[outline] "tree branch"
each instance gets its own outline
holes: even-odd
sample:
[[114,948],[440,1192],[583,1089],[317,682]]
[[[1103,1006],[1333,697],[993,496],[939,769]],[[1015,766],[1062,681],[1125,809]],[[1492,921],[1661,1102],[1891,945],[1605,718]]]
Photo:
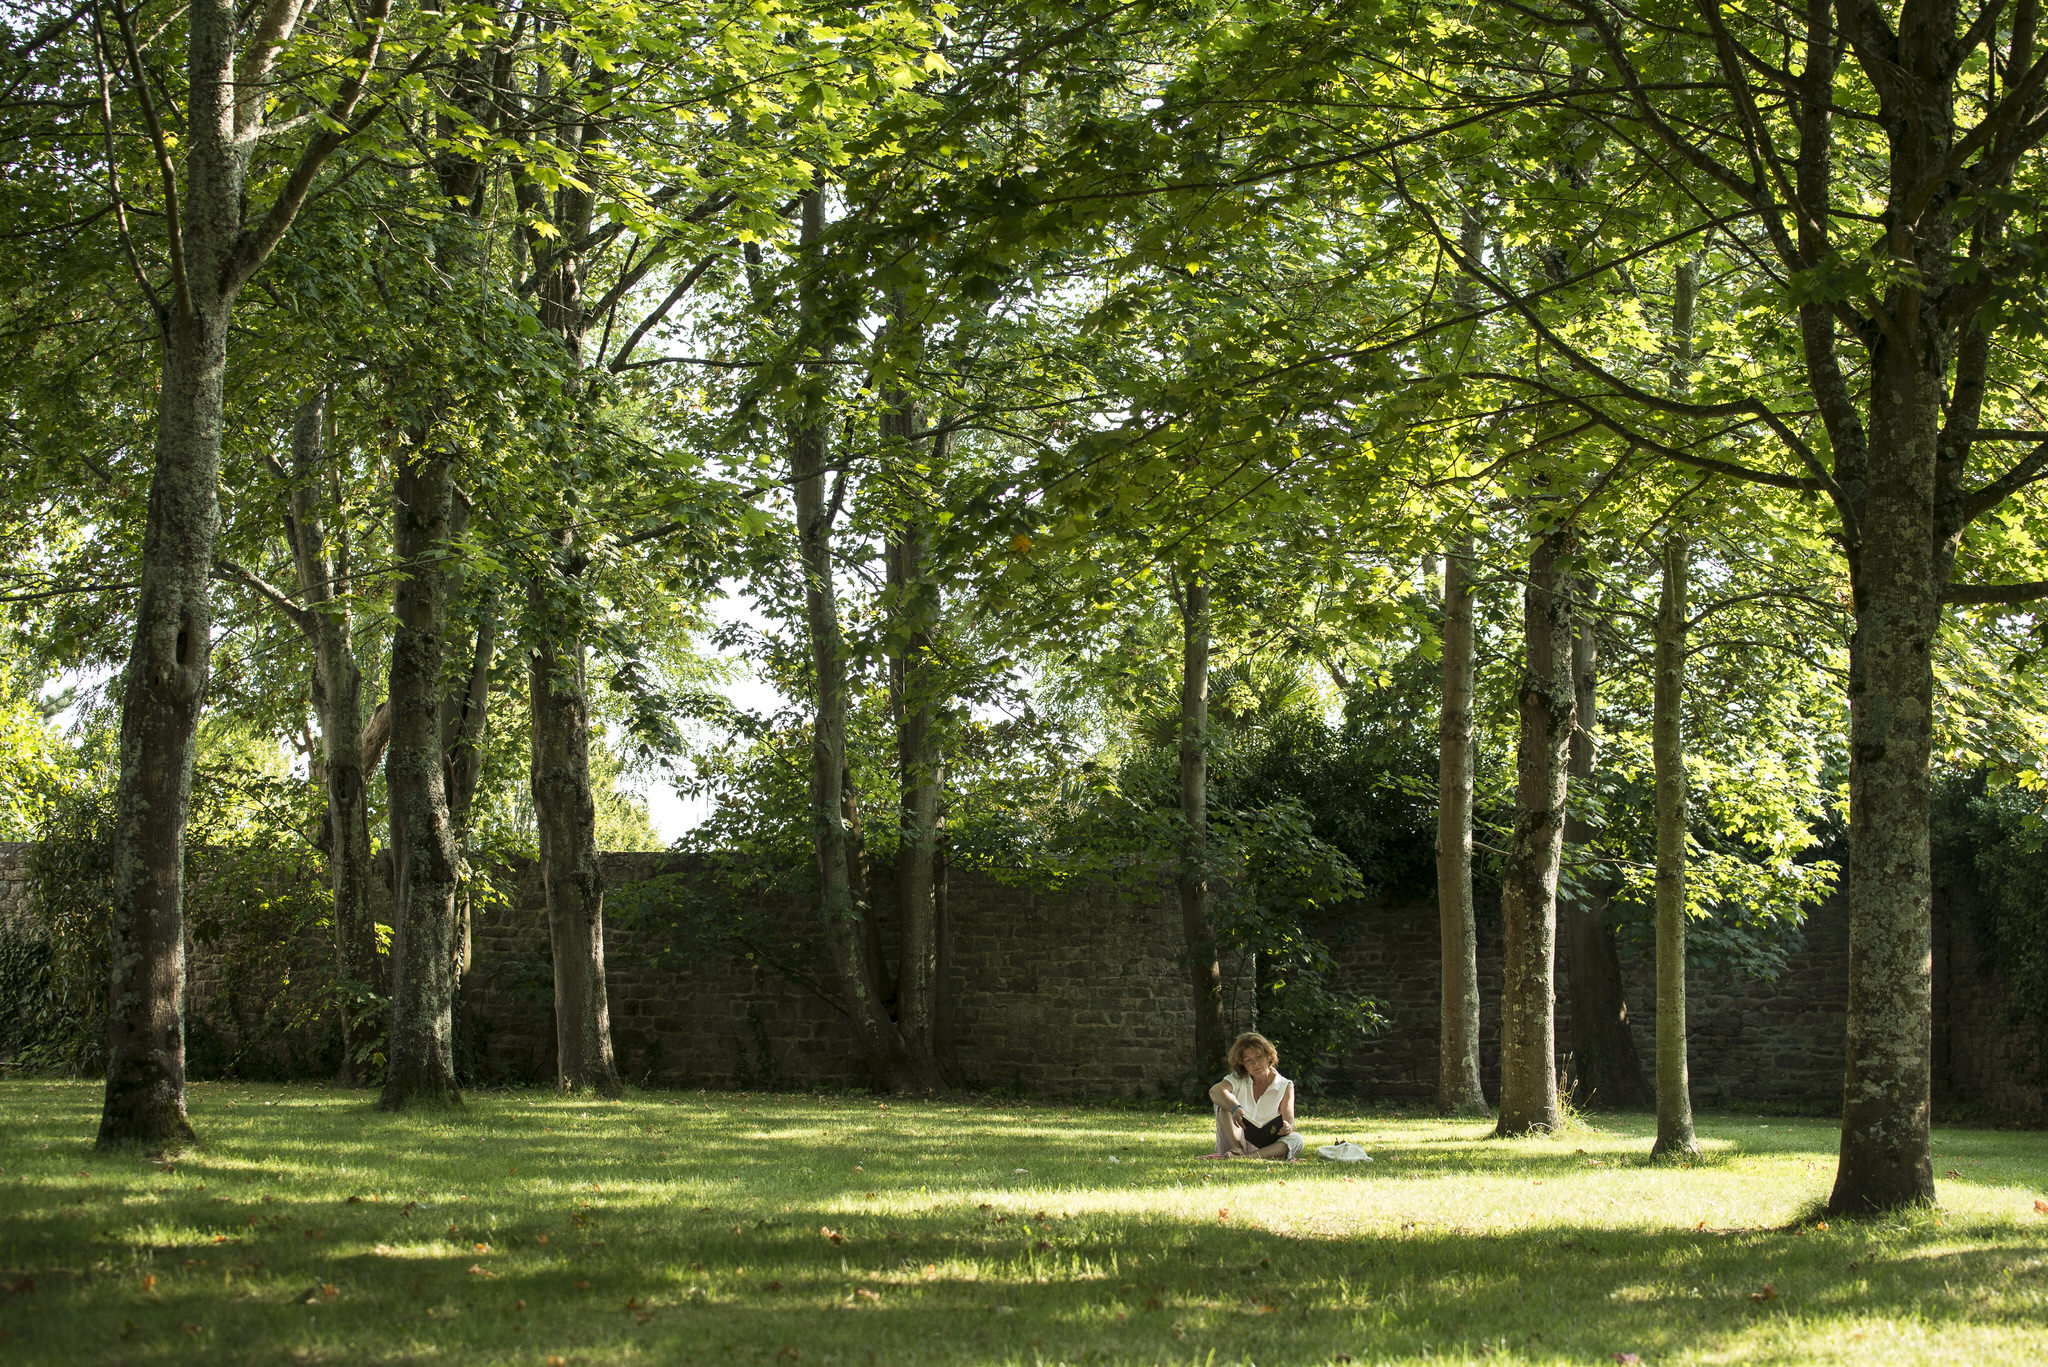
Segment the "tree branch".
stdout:
[[[282,238],[304,202],[322,166],[335,151],[380,115],[387,102],[379,101],[357,123],[350,124],[368,84],[380,51],[392,0],[372,0],[363,21],[363,36],[349,60],[353,69],[341,86],[326,116],[336,127],[324,129],[309,140],[297,163],[262,222],[243,233],[235,251],[229,289],[238,288],[259,267]],[[407,67],[404,75],[424,66],[432,49],[425,46]]]
[[294,602],[286,593],[246,567],[223,557],[216,557],[212,577],[229,583],[238,583],[269,603],[309,637],[315,634],[318,623],[314,613]]
[[154,150],[166,197],[165,218],[174,300],[184,317],[192,317],[193,307],[185,267],[185,257],[175,171],[148,86],[146,76],[128,14],[119,0],[113,0],[114,11],[147,130]]
[[2004,584],[1976,585],[1949,585],[1942,592],[1942,603],[1969,606],[2012,606],[2038,601],[2048,597],[2048,579]]

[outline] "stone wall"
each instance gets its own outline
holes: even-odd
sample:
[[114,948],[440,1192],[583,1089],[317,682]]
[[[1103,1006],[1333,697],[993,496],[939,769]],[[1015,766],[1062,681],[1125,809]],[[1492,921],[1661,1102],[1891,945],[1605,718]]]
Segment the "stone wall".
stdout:
[[[1704,1107],[1758,1101],[1831,1107],[1839,1104],[1844,1068],[1848,932],[1845,904],[1838,896],[1813,909],[1804,927],[1805,945],[1772,981],[1691,966],[1688,976],[1689,1069],[1695,1103]],[[1333,941],[1346,985],[1386,1000],[1390,1027],[1384,1035],[1347,1055],[1333,1071],[1333,1091],[1353,1097],[1428,1100],[1437,1092],[1440,956],[1435,905],[1352,907],[1321,929]],[[1937,904],[1934,926],[1934,1093],[1936,1105],[2037,1117],[2048,1111],[2048,1098],[2030,1076],[2032,1041],[2008,1016],[2009,987],[1984,956],[1966,907],[1952,896]],[[1498,1097],[1501,943],[1498,919],[1482,916],[1479,925],[1482,1082],[1490,1099]],[[1646,948],[1622,944],[1625,1002],[1647,1081],[1653,1081],[1656,1017],[1653,961]],[[1559,963],[1557,1031],[1560,1073],[1569,1067],[1570,973]]]
[[[1037,889],[955,869],[949,881],[941,957],[941,1029],[949,1059],[965,1086],[1037,1094],[1146,1099],[1174,1091],[1188,1071],[1191,1024],[1171,887]],[[826,997],[768,966],[709,950],[679,962],[662,932],[621,916],[607,929],[607,966],[616,1054],[627,1078],[653,1086],[839,1087],[863,1085],[867,1075],[842,1018]],[[1803,948],[1772,983],[1695,969],[1689,978],[1690,1060],[1696,1102],[1706,1107],[1760,1100],[1830,1108],[1840,1097],[1847,962],[1847,917],[1837,900],[1810,915]],[[1388,1031],[1340,1059],[1327,1073],[1332,1092],[1361,1099],[1429,1100],[1437,1078],[1438,932],[1434,905],[1354,905],[1324,923],[1345,985],[1387,1003]],[[504,871],[505,900],[476,911],[457,1047],[479,1082],[544,1083],[553,1077],[551,966],[538,872],[528,865]],[[1934,1078],[1936,1106],[2042,1117],[2048,1100],[2031,1078],[2032,1041],[2009,1022],[2009,987],[1982,949],[1963,895],[1943,888],[1934,924]],[[280,1077],[327,1065],[332,1043],[304,1024],[283,1032],[235,981],[236,946],[194,946],[190,969],[195,1073],[220,1064]],[[1497,1094],[1500,949],[1498,918],[1481,914],[1482,1081]],[[1646,1069],[1654,1058],[1655,998],[1648,954],[1625,944],[1622,963],[1632,1024]],[[607,878],[616,890],[662,873],[686,885],[708,878],[703,865],[659,853],[607,855]],[[25,847],[0,845],[0,933],[26,910]],[[284,949],[303,985],[332,958],[316,933]],[[1250,972],[1231,964],[1230,1028],[1251,1022]],[[1561,966],[1558,1039],[1568,1040],[1569,974]]]
[[[1192,1014],[1181,956],[1178,909],[1168,894],[1136,895],[1099,885],[1050,893],[955,869],[948,879],[940,956],[941,1050],[963,1084],[973,1088],[1108,1098],[1154,1098],[1174,1092],[1191,1067]],[[623,916],[607,927],[606,956],[615,1056],[629,1080],[659,1086],[841,1087],[863,1085],[869,1073],[841,1016],[825,997],[768,966],[709,951],[686,965],[664,965],[650,931],[622,928]],[[515,870],[511,900],[479,913],[473,930],[474,962],[464,987],[465,1011],[481,1073],[498,1081],[551,1081],[554,1061],[545,907],[538,879],[529,867]],[[681,882],[708,877],[702,864],[668,855],[607,855],[607,880],[616,889],[661,873]],[[1251,1016],[1250,973],[1233,964],[1226,1013],[1232,1028],[1248,1028]],[[882,917],[885,949],[895,955],[896,926]],[[889,871],[878,867],[873,886],[888,887]]]

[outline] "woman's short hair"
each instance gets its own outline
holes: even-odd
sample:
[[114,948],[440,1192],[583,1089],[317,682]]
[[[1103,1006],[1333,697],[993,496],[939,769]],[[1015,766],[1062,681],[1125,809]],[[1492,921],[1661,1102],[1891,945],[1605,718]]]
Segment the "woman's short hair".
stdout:
[[1272,1065],[1277,1069],[1279,1062],[1279,1052],[1269,1039],[1256,1031],[1246,1031],[1237,1036],[1227,1052],[1227,1062],[1232,1074],[1240,1076],[1250,1076],[1245,1070],[1244,1057],[1247,1052],[1262,1053],[1271,1060]]

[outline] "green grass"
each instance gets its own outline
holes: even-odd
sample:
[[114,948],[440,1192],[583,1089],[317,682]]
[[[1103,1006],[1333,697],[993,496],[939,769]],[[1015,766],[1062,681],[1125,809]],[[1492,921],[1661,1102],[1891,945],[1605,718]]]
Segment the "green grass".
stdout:
[[2038,1362],[2048,1357],[2048,1222],[2033,1206],[2048,1175],[2048,1134],[1939,1129],[1942,1208],[1894,1220],[1784,1229],[1825,1194],[1832,1173],[1833,1127],[1807,1118],[1707,1117],[1697,1166],[1648,1165],[1646,1119],[1599,1119],[1555,1140],[1491,1142],[1479,1125],[1369,1114],[1305,1122],[1311,1144],[1353,1137],[1377,1155],[1373,1165],[1206,1163],[1207,1117],[1004,1102],[919,1103],[742,1094],[641,1094],[614,1106],[529,1093],[479,1094],[455,1117],[384,1117],[362,1095],[304,1086],[195,1085],[190,1104],[201,1143],[169,1165],[92,1151],[97,1086],[25,1080],[0,1084],[0,1363],[37,1363],[906,1363],[1600,1363],[1751,1363]]

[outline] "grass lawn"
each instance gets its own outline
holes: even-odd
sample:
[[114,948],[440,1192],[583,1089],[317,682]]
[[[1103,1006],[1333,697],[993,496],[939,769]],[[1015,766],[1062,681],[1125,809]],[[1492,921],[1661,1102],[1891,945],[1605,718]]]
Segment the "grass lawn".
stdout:
[[1822,1121],[1741,1115],[1705,1117],[1706,1159],[1690,1169],[1647,1164],[1647,1118],[1604,1118],[1552,1141],[1489,1141],[1482,1125],[1367,1114],[1305,1120],[1311,1145],[1352,1137],[1376,1155],[1373,1165],[1206,1163],[1207,1117],[999,1102],[907,1103],[852,1096],[640,1094],[613,1106],[531,1093],[478,1094],[454,1117],[384,1117],[362,1095],[315,1087],[199,1084],[190,1099],[201,1143],[169,1165],[93,1152],[97,1084],[0,1082],[0,1363],[906,1363],[1615,1363],[1769,1363],[2040,1362],[2048,1359],[2048,1220],[2034,1205],[2048,1183],[2048,1134],[1946,1129],[1935,1134],[1942,1209],[1895,1220],[1782,1230],[1825,1195],[1833,1167],[1834,1127]]

